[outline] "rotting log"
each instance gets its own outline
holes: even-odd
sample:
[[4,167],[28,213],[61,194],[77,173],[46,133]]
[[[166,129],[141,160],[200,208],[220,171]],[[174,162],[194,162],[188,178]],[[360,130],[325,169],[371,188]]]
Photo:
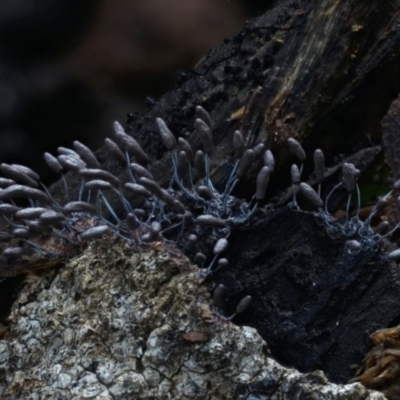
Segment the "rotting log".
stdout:
[[[278,161],[277,172],[273,178],[273,193],[285,188],[289,182],[288,165],[291,160],[285,144],[289,135],[300,140],[308,152],[320,147],[326,154],[328,163],[333,164],[337,155],[347,155],[380,141],[381,131],[380,122],[400,87],[400,81],[397,72],[400,61],[398,20],[399,7],[394,1],[369,2],[328,0],[278,2],[275,8],[261,17],[248,22],[243,30],[221,47],[213,50],[192,70],[181,74],[172,90],[155,103],[147,112],[131,124],[130,131],[139,141],[152,158],[159,160],[152,168],[165,182],[169,181],[170,162],[156,130],[155,117],[162,117],[177,137],[192,132],[196,105],[202,105],[211,115],[214,126],[215,164],[214,181],[224,183],[231,164],[231,138],[234,129],[241,129],[249,145],[263,142],[270,146]],[[102,148],[98,153],[102,163],[116,175],[125,173],[124,169],[113,161]],[[252,196],[254,190],[243,185],[239,189]],[[188,136],[195,149],[200,147],[200,142]],[[306,164],[306,172],[311,170],[311,164]],[[70,176],[70,184],[74,183],[74,178]]]
[[[280,1],[275,8],[260,18],[250,21],[241,32],[218,49],[212,51],[191,71],[181,74],[172,90],[152,106],[146,113],[131,124],[130,131],[155,161],[151,168],[159,180],[168,182],[170,177],[170,161],[156,132],[155,117],[163,117],[177,137],[191,132],[195,106],[200,104],[209,111],[213,119],[214,151],[213,178],[217,186],[224,184],[232,166],[232,132],[240,128],[250,146],[262,141],[274,152],[277,162],[267,201],[280,198],[289,184],[289,165],[293,160],[285,144],[288,137],[296,137],[309,153],[316,148],[324,149],[328,166],[336,166],[342,157],[373,149],[381,140],[381,121],[400,88],[400,77],[397,72],[400,65],[399,3],[387,0],[378,2],[349,0]],[[391,307],[400,302],[396,266],[377,253],[360,260],[347,260],[342,243],[336,245],[310,215],[283,208],[271,214],[263,211],[241,231],[233,232],[231,245],[226,256],[238,263],[225,274],[222,270],[216,279],[227,282],[232,291],[231,302],[227,301],[225,312],[231,311],[242,294],[259,293],[251,310],[236,321],[256,325],[271,347],[272,355],[306,372],[322,367],[333,381],[342,382],[352,377],[349,363],[359,363],[368,349],[368,334],[376,329],[386,327],[398,322],[400,313]],[[236,196],[249,198],[254,192],[255,168],[236,189]],[[102,165],[122,178],[126,172],[101,149],[97,154]],[[379,157],[361,165],[360,169],[367,175],[369,166],[384,165]],[[80,182],[71,173],[67,178],[72,189],[77,189]],[[62,198],[63,189],[60,183],[53,186],[57,197]],[[292,267],[276,268],[286,260],[297,261]],[[307,160],[304,170],[305,177],[312,171],[312,163]],[[268,317],[272,320],[277,332],[268,332]],[[259,248],[252,254],[253,238],[258,238]],[[188,139],[196,149],[201,144],[189,135]],[[286,243],[294,243],[294,250],[285,251]],[[257,254],[264,260],[248,264]],[[301,301],[297,302],[294,296],[302,288]],[[307,349],[314,349],[307,359],[302,359]],[[265,286],[258,286],[262,281],[258,277],[265,273]],[[293,318],[289,321],[284,312],[292,313]],[[313,292],[314,283],[320,289]],[[302,251],[296,255],[296,246]],[[347,326],[353,327],[348,335]],[[346,262],[354,263],[342,268]]]
[[294,367],[303,372],[309,372],[320,368],[332,381],[344,383],[354,376],[354,364],[360,364],[371,344],[369,340],[370,333],[399,321],[399,310],[392,306],[400,301],[400,271],[382,253],[366,246],[357,252],[349,252],[345,247],[345,238],[339,235],[335,239],[329,235],[326,224],[312,213],[285,208],[278,211],[272,211],[269,215],[232,234],[230,238],[230,249],[226,257],[235,261],[231,266],[215,273],[215,282],[224,284],[228,288],[224,308],[225,315],[232,315],[240,299],[249,294],[253,297],[253,306],[247,311],[235,317],[234,322],[255,327],[270,346],[272,356],[284,365]]

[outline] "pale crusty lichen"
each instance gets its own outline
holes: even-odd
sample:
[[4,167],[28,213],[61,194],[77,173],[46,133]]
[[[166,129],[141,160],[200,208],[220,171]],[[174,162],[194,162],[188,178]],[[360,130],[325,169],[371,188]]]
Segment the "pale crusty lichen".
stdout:
[[52,271],[40,276],[27,278],[27,284],[14,305],[9,320],[10,325],[7,337],[0,341],[0,392],[5,399],[258,399],[291,399],[308,397],[329,399],[385,399],[381,394],[370,392],[359,384],[341,386],[330,384],[321,372],[302,374],[294,370],[283,368],[269,357],[265,343],[253,328],[239,327],[215,317],[210,310],[209,289],[200,282],[197,268],[190,263],[187,258],[157,242],[148,250],[136,250],[114,237],[103,237],[57,272]]

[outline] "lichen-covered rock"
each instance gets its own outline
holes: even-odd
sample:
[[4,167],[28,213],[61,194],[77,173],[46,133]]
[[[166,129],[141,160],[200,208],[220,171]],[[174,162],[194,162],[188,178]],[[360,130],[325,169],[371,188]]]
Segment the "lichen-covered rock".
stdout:
[[0,393],[2,398],[11,399],[250,399],[298,399],[308,397],[330,399],[384,399],[384,395],[369,391],[359,384],[343,385],[331,385],[321,372],[306,374],[282,367],[269,357],[265,343],[253,328],[236,326],[214,315],[210,309],[209,289],[199,280],[198,269],[172,247],[156,242],[146,250],[132,249],[128,244],[113,237],[102,237],[58,271],[50,271],[39,276],[28,277],[27,284],[14,305],[9,320],[9,333],[0,343]]

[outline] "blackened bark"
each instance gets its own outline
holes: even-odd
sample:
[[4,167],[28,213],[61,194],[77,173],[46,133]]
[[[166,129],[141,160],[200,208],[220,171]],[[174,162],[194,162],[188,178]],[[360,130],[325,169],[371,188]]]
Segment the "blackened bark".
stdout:
[[333,382],[346,382],[355,375],[351,365],[360,363],[371,346],[369,334],[384,326],[391,326],[400,322],[400,313],[394,305],[400,301],[400,278],[398,269],[391,264],[381,250],[365,243],[360,251],[350,252],[345,247],[346,237],[340,233],[340,226],[335,232],[336,237],[328,233],[328,224],[314,214],[286,208],[271,212],[267,217],[255,221],[249,226],[233,233],[231,237],[228,258],[235,261],[227,268],[216,272],[215,281],[228,287],[224,311],[226,315],[232,315],[238,302],[249,293],[253,298],[253,308],[234,318],[235,322],[256,327],[267,342],[274,357],[284,365],[294,367],[305,373],[321,368]]
[[[155,117],[163,117],[177,137],[192,132],[195,106],[200,104],[210,112],[214,125],[215,165],[214,180],[224,183],[231,164],[231,137],[235,129],[242,130],[248,145],[264,142],[270,146],[277,158],[278,166],[273,182],[274,192],[284,189],[288,182],[287,166],[292,160],[285,145],[287,138],[291,135],[303,142],[306,150],[311,151],[318,147],[323,149],[331,165],[338,154],[349,154],[380,140],[381,132],[380,122],[400,87],[400,78],[397,72],[400,61],[399,5],[391,1],[374,2],[350,0],[339,1],[333,0],[294,0],[278,2],[275,8],[261,17],[249,22],[243,30],[221,47],[212,51],[192,70],[181,74],[173,88],[130,126],[130,130],[152,157],[160,160],[153,167],[159,179],[169,182],[170,162],[156,130]],[[124,169],[115,163],[103,148],[97,154],[107,168],[116,174],[125,174]],[[188,139],[196,149],[201,145],[197,138]],[[79,185],[78,179],[70,178],[71,184]],[[312,165],[306,164],[306,173]]]
[[382,142],[386,157],[392,173],[392,177],[396,180],[400,179],[400,137],[399,133],[400,129],[400,98],[398,98],[393,101],[387,114],[384,118],[382,122],[383,133],[382,136]]

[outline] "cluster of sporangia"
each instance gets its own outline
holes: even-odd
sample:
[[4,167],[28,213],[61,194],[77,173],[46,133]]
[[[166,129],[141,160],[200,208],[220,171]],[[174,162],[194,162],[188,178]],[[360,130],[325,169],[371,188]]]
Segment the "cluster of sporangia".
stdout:
[[[223,191],[217,191],[210,178],[211,155],[213,150],[211,120],[207,111],[198,105],[194,127],[204,149],[194,152],[188,141],[181,136],[177,141],[161,117],[156,120],[160,136],[172,159],[172,177],[168,188],[163,188],[153,177],[149,158],[136,140],[127,134],[118,122],[114,122],[114,140],[106,139],[105,144],[110,156],[127,166],[130,182],[122,182],[113,174],[103,169],[90,149],[78,141],[73,142],[74,150],[60,147],[57,158],[45,152],[45,159],[49,167],[61,176],[65,190],[65,204],[56,201],[35,172],[25,166],[1,164],[0,169],[7,178],[0,178],[0,214],[7,226],[0,233],[0,241],[7,243],[0,256],[8,263],[36,253],[49,258],[60,256],[58,248],[49,245],[42,237],[51,237],[75,247],[84,241],[95,239],[111,232],[133,244],[144,245],[161,240],[168,241],[165,236],[175,231],[174,243],[179,243],[185,231],[186,242],[181,246],[183,250],[189,248],[206,229],[210,230],[211,238],[216,242],[213,249],[214,257],[202,273],[202,277],[211,276],[217,269],[228,266],[228,260],[222,256],[228,245],[228,236],[233,226],[246,222],[253,214],[259,202],[265,198],[270,173],[274,171],[274,157],[270,150],[266,150],[264,144],[258,144],[252,148],[246,148],[243,136],[239,130],[233,133],[232,145],[236,161]],[[372,249],[385,237],[392,233],[385,222],[377,235],[370,227],[371,218],[386,205],[391,192],[377,202],[367,221],[363,222],[357,217],[348,217],[352,191],[358,190],[357,181],[359,172],[353,164],[344,163],[342,167],[343,180],[334,187],[324,203],[320,196],[320,183],[324,178],[325,169],[324,154],[320,149],[314,152],[315,173],[318,184],[317,191],[305,182],[299,182],[306,154],[299,142],[290,137],[287,145],[301,163],[299,168],[295,163],[291,168],[293,191],[292,207],[298,208],[295,195],[300,191],[318,210],[317,215],[323,222],[331,236],[343,235],[348,239],[345,244],[349,252],[358,251],[365,246]],[[263,165],[257,176],[256,192],[249,203],[237,198],[231,194],[238,181],[244,177],[252,165],[261,161]],[[348,190],[347,215],[345,221],[336,221],[329,214],[327,208],[330,195],[342,185]],[[78,195],[71,196],[64,175],[68,170],[81,176],[82,183]],[[120,219],[107,199],[107,192],[113,192],[117,194],[125,211],[125,217]],[[127,191],[143,199],[140,208],[133,207],[126,197]],[[214,292],[214,304],[219,305],[225,288],[220,284]],[[237,307],[236,313],[244,311],[251,302],[251,296],[246,296]],[[29,202],[29,207],[21,208],[14,203],[14,198],[23,198]],[[203,267],[207,256],[197,252],[195,259]],[[400,249],[388,254],[391,259],[400,259]],[[105,209],[111,217],[106,219],[103,215]],[[400,189],[399,181],[394,184],[394,189]],[[189,234],[184,230],[189,227],[194,231]],[[400,209],[400,197],[396,202]]]

